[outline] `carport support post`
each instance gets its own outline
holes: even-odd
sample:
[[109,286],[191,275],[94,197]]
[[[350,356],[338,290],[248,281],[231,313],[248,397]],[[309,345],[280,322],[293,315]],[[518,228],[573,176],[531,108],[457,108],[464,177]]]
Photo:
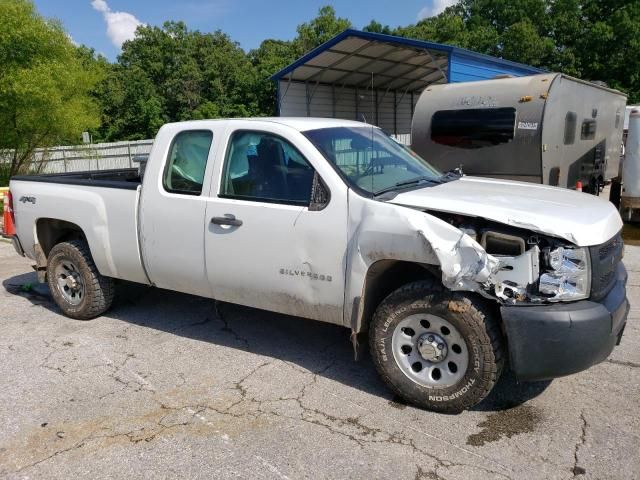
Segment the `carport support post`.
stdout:
[[398,135],[397,128],[397,105],[396,92],[394,89],[393,94],[393,101],[394,105],[393,112],[394,131],[394,135]]
[[131,153],[131,146],[129,142],[127,144],[128,157],[129,161],[129,167],[132,168],[133,168],[132,158]]
[[[379,126],[379,115],[378,96],[378,91],[376,88],[375,93],[375,125],[378,126]],[[373,89],[373,85],[372,84],[372,89]],[[373,91],[372,90],[372,95],[373,93]]]
[[355,120],[358,121],[359,121],[359,100],[358,89],[359,88],[355,87]]
[[335,88],[335,84],[332,83],[331,87],[332,103],[332,114],[333,118],[336,118],[336,107]]
[[306,107],[306,111],[307,117],[311,117],[310,100],[309,86],[308,82],[305,82],[305,89]]

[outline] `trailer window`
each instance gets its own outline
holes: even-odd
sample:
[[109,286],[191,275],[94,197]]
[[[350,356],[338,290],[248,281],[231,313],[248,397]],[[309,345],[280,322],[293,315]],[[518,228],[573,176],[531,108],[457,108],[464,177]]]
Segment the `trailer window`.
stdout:
[[196,130],[179,132],[174,138],[171,145],[163,177],[163,185],[165,190],[169,192],[191,195],[197,195],[201,194],[207,160],[211,146],[213,135],[212,131]]
[[431,138],[433,142],[457,148],[472,149],[494,146],[512,141],[514,137],[516,113],[515,108],[493,108],[437,111],[432,117],[431,130]]
[[564,142],[565,145],[570,145],[574,144],[575,140],[575,136],[577,124],[577,116],[575,112],[567,112],[565,119]]
[[582,124],[581,133],[581,140],[591,140],[595,138],[597,126],[596,120],[592,119],[585,119]]

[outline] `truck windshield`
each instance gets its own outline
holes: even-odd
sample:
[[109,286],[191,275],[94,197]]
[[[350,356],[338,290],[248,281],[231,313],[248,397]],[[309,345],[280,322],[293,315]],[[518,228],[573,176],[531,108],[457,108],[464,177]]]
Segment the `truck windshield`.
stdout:
[[441,183],[442,174],[412,151],[397,142],[375,127],[334,127],[305,131],[303,133],[327,159],[341,171],[351,185],[375,195],[424,183]]

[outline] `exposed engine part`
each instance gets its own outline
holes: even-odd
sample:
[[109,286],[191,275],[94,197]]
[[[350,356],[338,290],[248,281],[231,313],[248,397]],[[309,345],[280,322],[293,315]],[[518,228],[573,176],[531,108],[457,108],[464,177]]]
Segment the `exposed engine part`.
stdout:
[[506,255],[515,256],[523,254],[526,249],[525,241],[522,237],[494,231],[483,231],[480,243],[487,253],[497,255]]
[[510,257],[504,256],[498,257],[500,264],[500,269],[492,276],[495,283],[495,293],[498,298],[506,302],[511,303],[527,301],[530,293],[530,286],[536,282],[540,273],[540,250],[536,245],[523,254],[515,257]]
[[496,284],[495,289],[496,297],[503,300],[508,303],[522,302],[527,300],[527,295],[526,288],[519,286],[514,282],[508,280]]

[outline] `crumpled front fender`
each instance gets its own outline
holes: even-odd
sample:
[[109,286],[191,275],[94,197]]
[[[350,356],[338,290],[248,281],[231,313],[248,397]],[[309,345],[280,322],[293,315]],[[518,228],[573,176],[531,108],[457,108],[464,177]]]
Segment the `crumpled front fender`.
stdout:
[[393,260],[438,266],[442,273],[442,284],[452,290],[474,291],[486,295],[486,290],[490,285],[492,276],[499,270],[499,259],[486,253],[480,244],[457,228],[438,218],[419,210],[367,199],[351,193],[348,224],[354,228],[348,233],[350,247],[347,258],[345,309],[345,324],[357,332],[361,328],[365,297],[367,272],[373,264],[381,260]]

